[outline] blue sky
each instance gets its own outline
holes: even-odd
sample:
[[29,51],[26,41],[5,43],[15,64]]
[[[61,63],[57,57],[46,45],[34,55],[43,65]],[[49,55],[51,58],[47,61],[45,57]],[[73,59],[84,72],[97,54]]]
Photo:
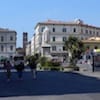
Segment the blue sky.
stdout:
[[37,23],[43,21],[50,19],[56,20],[69,21],[73,20],[77,18],[81,19],[86,23],[98,26],[100,26],[100,0],[0,0],[0,27],[3,28],[8,28],[17,32],[17,47],[23,46],[22,45],[22,34],[23,32],[27,32],[30,34],[28,35],[29,41],[34,33],[34,28]]

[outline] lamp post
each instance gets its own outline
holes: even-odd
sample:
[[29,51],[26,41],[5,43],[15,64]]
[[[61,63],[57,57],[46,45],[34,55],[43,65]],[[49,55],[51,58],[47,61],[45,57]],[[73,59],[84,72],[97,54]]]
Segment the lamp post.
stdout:
[[94,72],[94,66],[95,68],[94,59],[95,54],[93,49],[91,52],[92,58],[92,72]]
[[94,66],[95,68],[94,61],[94,53],[92,56],[92,62],[93,60],[92,67],[92,72],[94,72]]

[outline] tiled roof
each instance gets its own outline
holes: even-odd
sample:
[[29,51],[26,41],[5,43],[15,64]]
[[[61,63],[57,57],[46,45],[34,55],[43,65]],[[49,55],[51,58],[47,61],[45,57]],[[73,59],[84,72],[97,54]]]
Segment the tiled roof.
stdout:
[[48,21],[41,22],[39,23],[50,24],[77,24],[73,21],[74,22],[67,22],[54,20],[46,20]]
[[54,24],[59,25],[79,25],[87,27],[96,28],[100,29],[100,27],[92,26],[94,25],[84,24],[82,20],[78,19],[73,20],[75,21],[68,21],[70,22],[65,21],[61,21],[53,20],[48,20],[43,22],[39,22],[36,26],[35,28],[36,28],[38,24],[44,24],[48,25],[52,24],[56,25]]

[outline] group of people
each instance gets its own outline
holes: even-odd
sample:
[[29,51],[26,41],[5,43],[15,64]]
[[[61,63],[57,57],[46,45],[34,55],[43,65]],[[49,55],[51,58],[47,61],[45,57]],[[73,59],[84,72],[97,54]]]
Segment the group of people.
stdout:
[[[10,81],[11,77],[11,72],[12,66],[10,62],[11,61],[4,61],[4,68],[6,72],[7,80],[8,81]],[[22,80],[23,72],[25,67],[23,62],[18,63],[20,64],[14,66],[14,67],[16,70],[18,75],[18,79],[21,80]],[[35,80],[36,76],[36,65],[35,61],[29,61],[28,67],[29,66],[30,67],[32,74],[32,75]]]

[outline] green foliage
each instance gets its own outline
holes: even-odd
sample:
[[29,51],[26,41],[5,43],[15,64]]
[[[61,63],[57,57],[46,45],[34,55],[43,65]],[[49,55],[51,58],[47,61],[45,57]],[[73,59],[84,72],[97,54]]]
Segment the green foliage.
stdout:
[[60,61],[55,61],[51,60],[52,67],[53,66],[60,66]]
[[56,65],[56,67],[54,66],[50,68],[52,71],[59,71],[60,70],[60,66],[57,67]]
[[45,57],[40,57],[39,61],[41,65],[42,66],[46,66],[47,64],[47,58]]
[[30,63],[30,64],[34,61],[38,61],[36,62],[40,63],[40,68],[43,69],[41,68],[45,69],[58,70],[60,70],[60,62],[55,60],[48,59],[47,57],[39,57],[39,55],[35,55],[33,56],[28,56],[26,57],[26,61],[29,61]]
[[37,65],[38,61],[38,55],[33,55],[31,56],[27,56],[26,55],[25,60],[29,66],[33,64],[34,61]]
[[51,60],[46,57],[41,57],[40,60],[39,60],[42,67],[42,68],[46,69],[55,70],[60,70],[60,62]]
[[71,53],[70,64],[74,66],[76,65],[76,60],[80,58],[81,54],[84,52],[85,48],[83,43],[82,42],[82,41],[75,37],[70,36],[67,41],[65,41],[64,45],[67,51]]
[[37,52],[34,56],[34,58],[38,61],[40,56]]
[[36,60],[35,56],[30,56],[29,60],[34,61]]
[[25,61],[29,61],[29,60],[31,56],[25,56]]
[[52,63],[49,59],[47,62],[47,66],[51,67],[52,65]]

